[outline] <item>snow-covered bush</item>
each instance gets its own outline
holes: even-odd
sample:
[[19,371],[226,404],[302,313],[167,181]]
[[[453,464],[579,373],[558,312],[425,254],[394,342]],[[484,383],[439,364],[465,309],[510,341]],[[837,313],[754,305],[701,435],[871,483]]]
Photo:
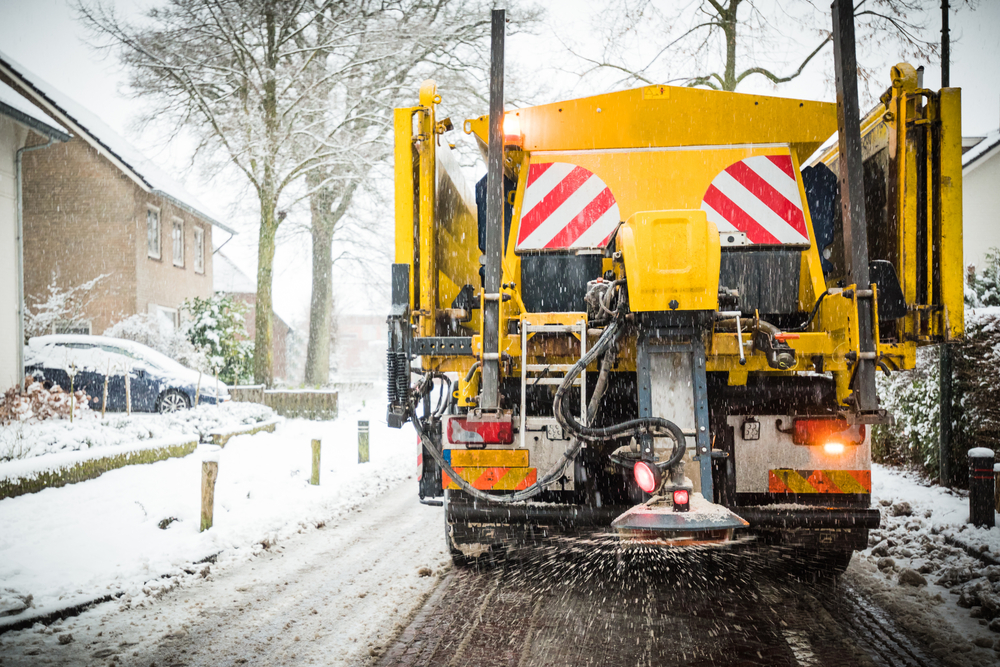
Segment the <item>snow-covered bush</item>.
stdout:
[[969,266],[966,278],[965,299],[967,307],[991,307],[1000,306],[1000,249],[993,247],[985,254],[985,265],[980,271],[973,265]]
[[54,324],[79,325],[84,321],[84,311],[95,296],[93,292],[96,285],[109,274],[103,274],[91,280],[69,289],[63,289],[53,284],[48,286],[48,295],[43,301],[40,297],[33,299],[33,303],[25,308],[24,327],[25,345],[31,337],[53,333]]
[[138,313],[120,321],[105,331],[102,335],[137,342],[160,352],[186,366],[198,370],[207,370],[204,357],[189,339],[187,331],[190,324],[186,323],[177,329],[169,329],[161,324],[155,315],[147,313]]
[[[964,484],[968,468],[966,451],[974,447],[985,447],[997,451],[1000,440],[1000,386],[992,371],[1000,366],[1000,307],[987,308],[967,308],[965,313],[966,331],[964,338],[952,344],[952,469],[955,483]],[[940,392],[940,352],[938,347],[918,349],[916,370],[891,374],[889,378],[879,375],[877,380],[881,404],[897,419],[894,425],[876,427],[873,432],[873,458],[879,462],[918,467],[928,477],[935,478],[939,476]]]
[[899,465],[916,465],[929,477],[936,477],[939,469],[939,404],[940,392],[938,352],[936,348],[924,348],[917,351],[917,364],[914,370],[895,373],[887,377],[880,373],[876,380],[881,404],[895,419],[895,424],[890,426],[878,426],[873,429],[872,454],[875,461]]
[[99,413],[90,412],[78,417],[72,425],[68,420],[54,419],[38,423],[31,421],[15,422],[0,429],[0,461],[28,458],[56,453],[132,444],[145,441],[190,436],[194,439],[205,440],[214,432],[226,432],[261,423],[276,418],[273,409],[260,404],[240,402],[230,402],[219,405],[203,405],[190,409],[167,414],[138,415],[112,414],[102,418]]
[[217,373],[220,379],[227,384],[234,385],[247,382],[252,378],[252,361],[253,345],[246,340],[245,319],[246,305],[233,299],[230,295],[216,294],[206,300],[196,296],[193,300],[185,300],[183,308],[191,316],[186,328],[188,339],[204,355],[207,371]]
[[42,421],[53,418],[69,418],[71,413],[78,415],[89,410],[90,400],[85,392],[81,390],[70,393],[57,386],[47,390],[40,381],[27,377],[24,388],[12,387],[0,396],[0,425],[6,425],[14,421]]

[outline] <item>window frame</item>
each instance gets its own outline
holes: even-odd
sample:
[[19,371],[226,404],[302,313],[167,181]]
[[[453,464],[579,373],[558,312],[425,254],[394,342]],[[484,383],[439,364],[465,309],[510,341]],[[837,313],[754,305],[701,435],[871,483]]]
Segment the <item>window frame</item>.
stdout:
[[[172,248],[172,262],[175,267],[184,268],[185,264],[185,249],[184,245],[185,238],[184,229],[185,227],[183,218],[174,215],[171,220],[172,224],[171,228]],[[179,244],[175,234],[179,228],[180,234]],[[180,251],[180,256],[178,260],[178,246]]]
[[201,274],[205,274],[205,230],[203,226],[197,224],[193,226],[193,242],[194,250],[193,267],[195,272]]
[[[147,253],[147,257],[153,259],[158,260],[162,260],[162,225],[160,208],[152,205],[147,204],[146,209]],[[149,245],[153,237],[150,228],[150,214],[155,215],[156,227],[156,232],[155,234],[156,244],[155,255],[153,248]]]

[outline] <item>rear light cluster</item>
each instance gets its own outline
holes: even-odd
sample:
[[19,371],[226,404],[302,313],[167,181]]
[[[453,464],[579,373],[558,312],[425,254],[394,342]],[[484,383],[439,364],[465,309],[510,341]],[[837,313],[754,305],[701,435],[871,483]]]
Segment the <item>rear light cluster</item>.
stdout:
[[477,445],[482,446],[489,444],[511,444],[513,440],[512,422],[508,419],[475,421],[463,418],[452,418],[447,421],[447,440],[453,444],[462,444],[474,450]]
[[677,489],[673,491],[672,498],[674,511],[681,512],[685,512],[689,511],[690,495],[688,489]]
[[[659,467],[648,461],[637,461],[633,468],[633,472],[635,480],[640,489],[648,494],[652,494],[660,487],[662,479],[662,473]],[[671,492],[674,511],[681,512],[689,512],[690,502],[690,492],[686,489],[676,489]]]
[[640,461],[635,464],[633,471],[635,480],[640,489],[646,493],[651,494],[659,487],[661,480],[661,473],[658,467],[650,462]]
[[799,418],[794,421],[793,436],[793,442],[798,445],[810,445],[823,446],[825,451],[830,454],[836,454],[843,453],[846,445],[859,445],[864,442],[866,435],[866,425],[850,425],[846,420],[838,418]]

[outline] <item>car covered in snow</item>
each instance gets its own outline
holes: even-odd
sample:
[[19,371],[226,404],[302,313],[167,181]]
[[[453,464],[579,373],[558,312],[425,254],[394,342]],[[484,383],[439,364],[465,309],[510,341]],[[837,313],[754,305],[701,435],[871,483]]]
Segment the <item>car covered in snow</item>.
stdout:
[[[25,348],[25,372],[50,387],[56,385],[67,391],[71,388],[87,392],[92,410],[100,409],[106,382],[107,386],[107,411],[125,411],[127,398],[130,392],[131,410],[166,413],[188,408],[198,403],[216,404],[230,400],[228,387],[211,376],[196,371],[145,345],[122,339],[97,336],[64,334],[33,337]],[[129,392],[126,392],[125,376],[130,379]]]

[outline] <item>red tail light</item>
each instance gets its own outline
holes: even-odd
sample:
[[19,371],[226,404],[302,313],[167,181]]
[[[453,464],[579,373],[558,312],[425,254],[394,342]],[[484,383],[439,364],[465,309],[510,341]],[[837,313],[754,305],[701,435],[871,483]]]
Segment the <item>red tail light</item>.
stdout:
[[690,502],[689,491],[686,489],[676,489],[672,493],[674,511],[681,512],[685,512],[689,511],[689,500]]
[[449,442],[455,444],[473,445],[500,444],[511,444],[513,440],[512,422],[508,420],[494,420],[474,421],[463,418],[453,418],[448,420],[447,427],[447,437]]
[[636,482],[640,489],[646,493],[651,494],[659,487],[661,477],[659,468],[652,464],[641,460],[634,465],[634,477]]
[[832,418],[799,418],[794,421],[793,442],[799,445],[826,445],[832,443],[858,445],[864,442],[866,430],[864,425],[851,425],[844,419]]

